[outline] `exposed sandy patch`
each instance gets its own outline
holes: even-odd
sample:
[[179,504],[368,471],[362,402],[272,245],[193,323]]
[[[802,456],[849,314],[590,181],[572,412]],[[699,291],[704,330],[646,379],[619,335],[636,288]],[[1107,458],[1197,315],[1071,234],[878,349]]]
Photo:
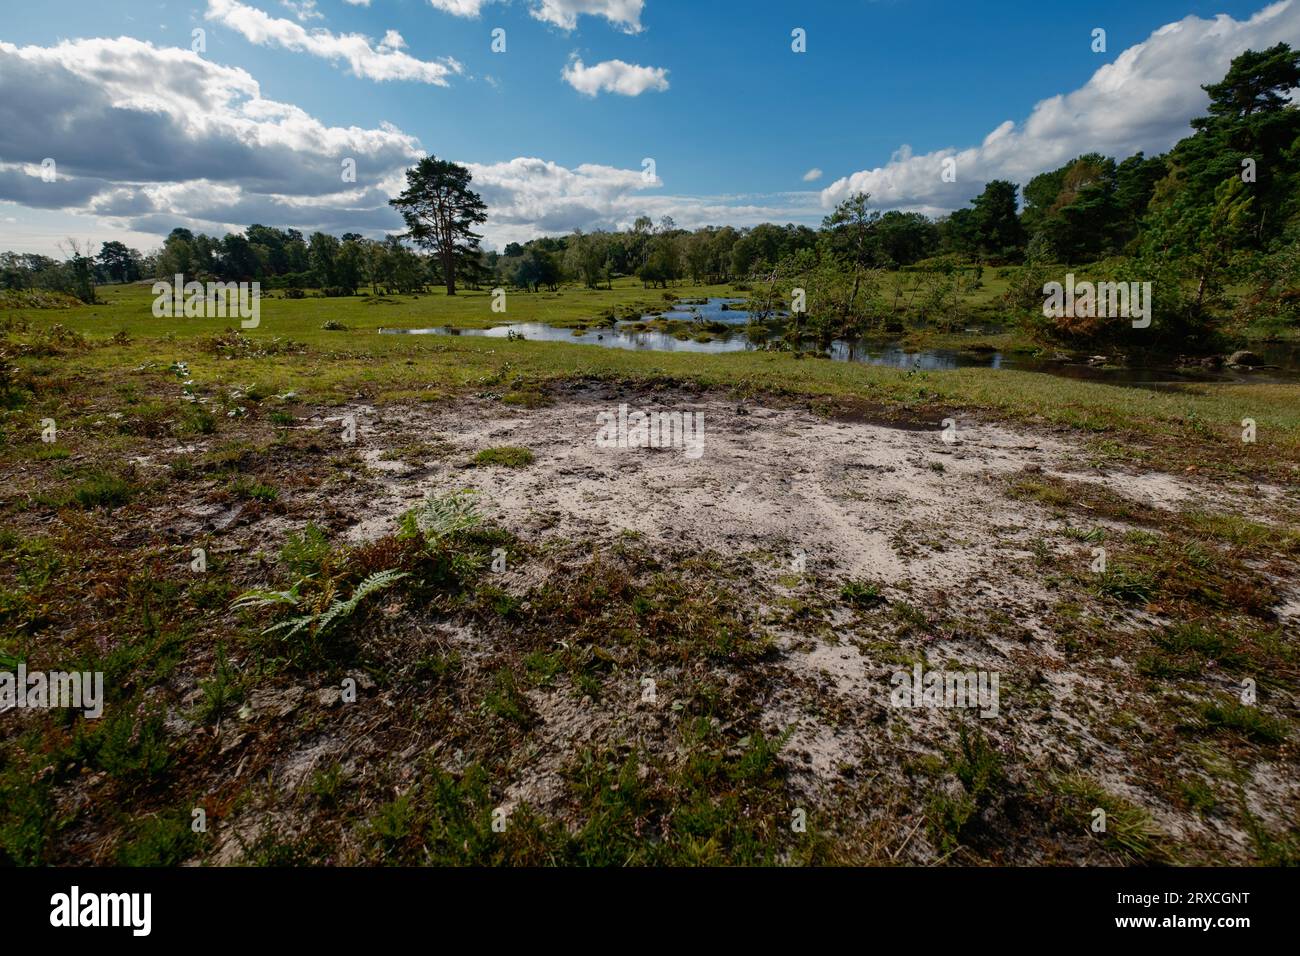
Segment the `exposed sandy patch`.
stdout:
[[[1091,776],[1151,812],[1166,833],[1198,835],[1232,855],[1249,852],[1245,834],[1221,821],[1204,822],[1160,799],[1116,739],[1148,740],[1156,734],[1132,697],[1134,661],[1115,657],[1080,660],[1062,652],[1053,616],[1060,594],[1036,561],[1046,552],[1066,562],[1089,560],[1088,546],[1061,535],[1068,522],[1041,505],[1007,497],[1006,478],[1024,471],[1092,482],[1133,501],[1167,509],[1205,508],[1254,517],[1259,501],[1276,501],[1280,491],[1249,486],[1208,488],[1193,475],[1079,470],[1086,454],[1076,438],[962,418],[955,443],[945,443],[940,422],[829,421],[804,409],[685,393],[581,387],[538,409],[511,408],[491,399],[401,407],[352,406],[310,419],[305,428],[341,432],[344,417],[355,416],[358,441],[344,450],[356,468],[351,478],[295,490],[291,517],[265,515],[240,528],[242,505],[193,505],[190,519],[267,544],[314,512],[329,512],[346,541],[361,543],[395,532],[401,515],[426,496],[473,488],[489,518],[530,544],[604,547],[632,533],[639,545],[660,556],[719,555],[746,564],[745,594],[777,644],[771,695],[759,702],[764,733],[790,733],[784,752],[797,791],[814,803],[847,781],[884,780],[904,791],[901,762],[938,753],[953,742],[952,711],[890,707],[890,677],[910,660],[1002,675],[1001,716],[977,722],[994,744],[1038,766]],[[593,703],[564,686],[528,690],[538,726],[511,762],[503,806],[553,806],[564,798],[563,769],[579,749],[615,744],[663,754],[673,721],[668,693],[660,707],[642,705],[632,684]],[[705,444],[698,459],[674,449],[598,447],[598,416],[624,402],[633,410],[702,412]],[[1273,825],[1297,804],[1294,790],[1250,781],[1251,811]],[[879,615],[856,614],[835,599],[841,581],[874,581],[885,599]],[[315,743],[284,757],[275,774],[288,785],[299,786],[330,756]],[[518,597],[548,584],[545,563],[512,562],[495,583]],[[441,636],[473,663],[505,650],[471,623]],[[483,449],[508,445],[529,448],[536,460],[524,468],[470,467],[470,458]],[[1155,625],[1157,619],[1137,608],[1112,624],[1117,633]],[[906,858],[919,863],[936,858],[923,835],[909,841]],[[810,623],[793,624],[782,615],[801,601],[817,606]],[[910,606],[915,624],[901,638],[893,610]],[[1278,608],[1282,624],[1295,627],[1294,593]],[[1220,676],[1206,674],[1201,691],[1231,689]],[[927,793],[911,794],[910,813],[923,808]],[[1120,712],[1132,729],[1115,730]]]
[[[1020,504],[991,496],[984,482],[1031,464],[1043,465],[1068,451],[1059,441],[976,423],[962,427],[957,444],[945,444],[938,430],[915,430],[825,420],[798,409],[745,408],[714,398],[649,407],[704,412],[706,441],[702,456],[694,461],[679,450],[597,448],[596,412],[618,408],[618,396],[590,394],[546,408],[476,414],[474,408],[387,411],[357,410],[363,445],[362,455],[374,465],[381,490],[347,534],[355,541],[393,531],[397,517],[426,494],[467,486],[480,492],[488,511],[511,530],[602,540],[628,529],[650,544],[734,553],[803,551],[807,565],[848,577],[869,577],[887,584],[920,579],[938,586],[960,587],[992,577],[1009,541],[1028,547],[1043,519],[1028,519]],[[460,452],[420,470],[379,460],[389,432],[397,428],[406,436],[425,434],[452,442]],[[538,459],[527,469],[461,467],[476,450],[502,445],[528,446]],[[895,537],[918,542],[913,554],[901,555]]]

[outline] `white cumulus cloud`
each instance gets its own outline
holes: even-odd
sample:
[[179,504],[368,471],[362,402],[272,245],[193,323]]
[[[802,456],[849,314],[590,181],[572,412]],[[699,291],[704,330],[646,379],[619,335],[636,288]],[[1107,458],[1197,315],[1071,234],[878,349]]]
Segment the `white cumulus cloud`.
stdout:
[[[532,0],[529,7],[530,14],[533,18],[568,31],[575,30],[580,15],[603,17],[613,26],[627,33],[634,34],[642,30],[640,19],[644,6],[644,0]],[[468,18],[476,18],[489,3],[500,2],[504,0],[428,0],[432,7],[447,13]]]
[[294,13],[298,20],[305,22],[314,19],[324,19],[324,15],[319,12],[316,5],[316,0],[281,0],[282,5]]
[[309,30],[291,20],[272,17],[263,11],[234,0],[210,0],[204,17],[233,29],[255,44],[277,46],[335,62],[346,62],[354,76],[377,81],[406,80],[446,86],[450,75],[462,72],[462,66],[451,57],[434,62],[416,59],[387,42],[390,36],[400,38],[393,30],[379,46],[372,46],[370,39],[360,34],[336,34],[324,28]]
[[[386,123],[374,128],[329,126],[294,105],[264,98],[256,79],[243,69],[219,65],[186,49],[160,47],[124,37],[21,47],[0,40],[0,71],[7,93],[0,101],[0,209],[13,210],[28,229],[9,231],[56,251],[36,226],[60,237],[54,222],[77,223],[77,234],[103,239],[152,236],[158,241],[177,225],[218,235],[256,222],[301,229],[380,235],[403,228],[387,201],[404,187],[404,171],[426,152],[417,139]],[[490,209],[484,235],[495,245],[581,229],[626,228],[640,215],[669,216],[685,228],[725,222],[738,225],[805,220],[819,214],[816,191],[767,195],[664,195],[662,181],[642,170],[595,164],[564,165],[531,156],[495,163],[464,162]],[[40,163],[45,156],[57,159],[58,179],[52,184],[40,178]],[[343,182],[341,162],[355,159],[356,183]]]
[[[977,145],[946,148],[917,155],[905,144],[882,166],[855,172],[832,183],[821,192],[826,208],[857,192],[870,192],[874,205],[940,214],[963,206],[992,179],[1006,179],[1023,184],[1037,174],[1058,167],[1078,155],[1094,151],[1122,159],[1140,150],[1150,154],[1164,151],[1190,132],[1189,121],[1205,111],[1209,99],[1200,86],[1221,80],[1234,57],[1249,49],[1261,50],[1282,41],[1300,45],[1300,1],[1282,0],[1241,21],[1223,14],[1207,20],[1193,15],[1162,27],[1097,70],[1082,88],[1038,102],[1024,122],[1003,121]],[[944,160],[955,160],[956,182],[943,182]]]
[[[123,36],[22,47],[0,41],[0,71],[6,90],[0,109],[0,208],[20,216],[25,229],[8,231],[53,253],[60,223],[76,223],[76,234],[100,239],[150,237],[158,241],[177,225],[217,235],[257,222],[309,231],[378,235],[402,230],[400,219],[386,202],[404,187],[404,171],[425,153],[418,139],[387,123],[371,128],[329,126],[294,105],[264,98],[256,79],[243,69],[219,65],[185,48],[164,48]],[[670,216],[685,229],[710,224],[804,221],[820,214],[816,191],[774,194],[702,196],[664,194],[661,180],[642,171],[592,163],[568,167],[541,158],[521,157],[487,164],[463,160],[490,209],[484,233],[493,246],[579,229],[627,228],[639,215]],[[59,179],[51,184],[39,176],[44,157],[56,158]],[[356,183],[342,181],[343,160],[355,159]]]
[[531,15],[537,19],[570,31],[576,28],[578,15],[602,16],[613,25],[628,33],[639,33],[642,28],[640,18],[644,5],[644,0],[538,0],[530,9]]
[[429,0],[430,5],[439,10],[457,16],[472,18],[476,17],[480,14],[482,7],[495,0]]
[[648,90],[664,91],[669,88],[666,69],[630,64],[617,59],[600,62],[589,67],[575,55],[562,71],[563,79],[579,92],[592,97],[603,91],[628,96],[636,96]]
[[[0,73],[7,89],[0,106],[0,201],[28,208],[94,216],[111,231],[164,234],[177,225],[217,232],[258,222],[309,229],[379,233],[401,227],[387,200],[399,189],[402,172],[424,153],[417,139],[386,123],[374,128],[328,126],[296,106],[262,97],[258,82],[244,70],[215,64],[188,49],[160,48],[130,37],[67,41],[51,47],[18,46],[0,41]],[[57,181],[49,184],[33,173],[46,156],[57,161]],[[343,161],[355,161],[356,182],[343,182]]]

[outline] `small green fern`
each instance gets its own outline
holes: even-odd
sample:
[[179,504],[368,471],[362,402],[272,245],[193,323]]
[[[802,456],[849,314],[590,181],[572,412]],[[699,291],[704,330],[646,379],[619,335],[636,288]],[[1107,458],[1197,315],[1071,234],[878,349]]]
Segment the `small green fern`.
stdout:
[[448,495],[436,497],[430,496],[403,516],[402,529],[404,534],[422,536],[428,545],[433,546],[479,526],[483,520],[476,501],[469,492],[455,492]]
[[286,605],[297,607],[301,600],[300,588],[310,577],[301,579],[288,590],[281,591],[265,590],[252,590],[239,595],[232,603],[231,607],[235,610],[255,609],[275,605]]
[[335,600],[325,612],[318,618],[314,631],[318,634],[325,632],[337,621],[345,621],[354,614],[361,603],[368,597],[387,589],[401,579],[410,576],[405,572],[399,572],[394,569],[390,569],[373,573],[363,580],[354,590],[350,598],[345,601]]
[[[350,618],[365,599],[388,588],[409,574],[392,569],[373,573],[359,583],[347,600],[335,599],[325,610],[312,612],[283,620],[269,626],[262,633],[266,635],[279,633],[286,640],[306,632],[320,638],[334,627]],[[284,605],[299,607],[301,603],[300,587],[306,579],[302,579],[287,591],[251,591],[239,596],[232,605],[237,609]]]

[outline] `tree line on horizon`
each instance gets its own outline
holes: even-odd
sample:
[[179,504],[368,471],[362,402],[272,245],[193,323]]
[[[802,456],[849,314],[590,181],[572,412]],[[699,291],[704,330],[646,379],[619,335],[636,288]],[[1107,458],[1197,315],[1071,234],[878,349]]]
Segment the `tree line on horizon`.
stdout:
[[[92,301],[95,282],[127,282],[176,275],[232,281],[254,280],[298,294],[309,288],[327,295],[410,293],[441,283],[448,290],[502,286],[535,291],[573,281],[593,289],[630,275],[652,288],[688,280],[699,285],[768,279],[774,289],[801,280],[809,287],[809,320],[827,334],[844,334],[886,322],[902,298],[930,301],[923,313],[933,314],[960,295],[984,266],[1008,269],[1012,288],[1006,304],[1030,312],[1041,303],[1041,277],[1074,267],[1106,277],[1122,274],[1161,279],[1166,336],[1204,336],[1223,315],[1225,288],[1243,284],[1249,289],[1235,308],[1276,326],[1300,326],[1300,111],[1290,97],[1300,84],[1300,53],[1282,43],[1263,51],[1248,51],[1235,58],[1222,81],[1202,87],[1210,95],[1207,115],[1192,120],[1192,132],[1164,155],[1115,158],[1088,152],[1019,186],[1007,180],[991,180],[967,207],[935,219],[915,212],[874,210],[865,194],[846,199],[816,229],[806,225],[710,226],[689,230],[641,215],[626,229],[541,237],[485,252],[474,230],[488,215],[465,167],[429,156],[407,172],[407,188],[390,202],[403,216],[407,231],[377,241],[352,232],[338,237],[256,224],[219,238],[178,227],[149,255],[109,241],[94,255],[75,244],[67,261],[13,252],[0,254],[0,289],[56,289]],[[949,277],[931,288],[888,286],[883,276],[899,272]],[[1070,324],[1037,330],[1047,338],[1096,337],[1098,329]]]

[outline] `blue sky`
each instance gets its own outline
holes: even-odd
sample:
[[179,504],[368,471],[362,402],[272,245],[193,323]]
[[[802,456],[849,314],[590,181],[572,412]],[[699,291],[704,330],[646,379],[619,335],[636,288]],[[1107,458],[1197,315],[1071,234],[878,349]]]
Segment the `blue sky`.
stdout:
[[[694,225],[709,221],[816,221],[836,199],[866,187],[883,205],[938,213],[963,204],[988,178],[1024,179],[1079,152],[1167,149],[1204,101],[1197,85],[1219,78],[1232,55],[1269,41],[1300,43],[1300,0],[1272,5],[1235,0],[1054,3],[1001,0],[997,4],[910,0],[744,3],[673,0],[372,0],[365,6],[343,0],[178,0],[143,2],[73,0],[9,7],[0,34],[0,127],[0,208],[0,248],[49,246],[61,230],[97,240],[126,232],[141,246],[157,241],[169,219],[214,232],[259,214],[265,222],[337,229],[356,213],[358,232],[384,231],[383,201],[409,157],[426,151],[471,164],[496,217],[487,230],[494,245],[536,232],[623,225],[640,211]],[[299,177],[291,186],[246,173],[268,137],[249,101],[293,107],[333,134],[315,135],[277,117],[274,165]],[[366,36],[369,65],[360,70],[282,40],[298,29],[327,32],[330,50],[348,33]],[[162,127],[140,116],[139,144],[107,142],[103,157],[76,146],[95,133],[94,115],[170,114]],[[63,198],[31,188],[32,162],[69,155],[60,172],[85,186]],[[587,96],[561,76],[577,60],[596,79],[639,66],[622,92],[602,88]],[[199,78],[198,69],[220,74],[221,95],[172,100],[169,93]],[[347,153],[359,153],[358,196],[326,174]],[[958,184],[932,185],[931,169],[948,154],[958,159]],[[111,156],[136,149],[162,154],[125,170]],[[194,27],[207,31],[200,64],[186,63]],[[791,52],[791,29],[807,32],[807,53]],[[228,172],[202,160],[231,148]],[[640,180],[643,157],[655,159],[656,182]],[[1092,29],[1106,30],[1106,53],[1092,52]],[[506,52],[490,50],[495,28],[505,29]],[[375,144],[360,131],[383,131],[393,142]],[[985,138],[1009,120],[1013,125],[990,146]],[[4,169],[27,177],[6,189]],[[148,48],[114,46],[121,37],[143,42]]]

